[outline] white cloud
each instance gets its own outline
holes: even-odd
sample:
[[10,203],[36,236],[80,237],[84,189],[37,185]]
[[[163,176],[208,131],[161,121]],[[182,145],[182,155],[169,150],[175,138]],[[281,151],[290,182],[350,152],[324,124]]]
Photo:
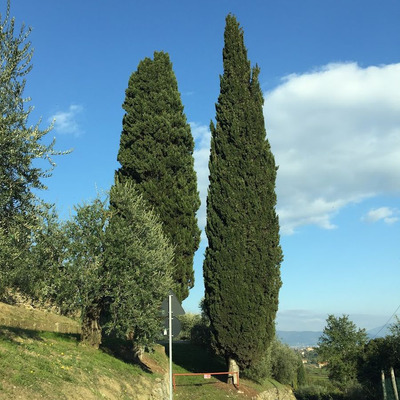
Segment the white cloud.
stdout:
[[[400,193],[400,78],[400,64],[362,68],[354,63],[341,64],[330,64],[320,69],[300,75],[293,74],[284,78],[281,85],[265,95],[265,105],[264,110],[268,137],[279,168],[277,180],[278,209],[282,233],[291,234],[298,227],[312,224],[327,229],[335,228],[332,219],[345,205],[359,202],[366,198],[379,195]],[[392,217],[387,215],[388,223]]]
[[327,315],[324,313],[319,313],[314,311],[306,310],[278,310],[276,321],[278,330],[289,331],[322,331],[326,323]]
[[197,173],[198,189],[200,193],[201,205],[197,215],[199,226],[202,231],[202,239],[206,238],[204,230],[206,222],[206,203],[207,191],[209,180],[209,172],[208,165],[210,149],[210,142],[211,134],[209,129],[207,126],[201,125],[191,122],[191,130],[195,141],[194,160],[194,167]]
[[82,112],[84,108],[80,105],[73,104],[69,106],[68,111],[60,111],[56,113],[49,118],[49,122],[54,122],[54,127],[55,131],[61,134],[72,134],[78,137],[82,132],[78,122],[78,117]]
[[363,220],[367,222],[373,222],[371,223],[377,222],[382,220],[387,224],[392,224],[398,221],[399,219],[398,215],[400,214],[399,210],[394,208],[382,207],[375,209],[371,209],[367,214],[367,215],[363,217]]

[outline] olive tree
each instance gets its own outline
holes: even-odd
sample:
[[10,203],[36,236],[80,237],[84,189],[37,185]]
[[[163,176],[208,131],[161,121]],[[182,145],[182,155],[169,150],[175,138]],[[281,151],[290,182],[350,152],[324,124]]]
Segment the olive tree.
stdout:
[[110,219],[106,231],[105,266],[106,264],[105,279],[107,283],[108,313],[107,329],[122,337],[127,337],[131,339],[139,357],[144,346],[152,344],[161,332],[161,321],[159,317],[160,308],[162,301],[167,295],[173,284],[172,273],[173,248],[163,232],[163,227],[158,218],[135,188],[131,182],[120,183],[116,181],[110,192]]
[[[15,19],[10,16],[10,1],[8,1],[5,16],[0,14],[0,154],[0,293],[7,287],[18,286],[18,278],[29,273],[29,251],[32,241],[32,232],[38,227],[40,208],[40,201],[35,192],[46,188],[43,179],[51,175],[51,170],[55,165],[52,157],[62,153],[54,150],[54,140],[47,145],[45,139],[51,128],[40,129],[40,121],[34,125],[28,125],[28,120],[33,107],[26,106],[30,99],[24,96],[26,77],[32,68],[31,62],[33,54],[31,44],[28,40],[31,30],[22,26],[18,32],[15,27]],[[48,168],[44,169],[33,163],[39,159],[48,161]],[[23,291],[25,287],[17,287]]]

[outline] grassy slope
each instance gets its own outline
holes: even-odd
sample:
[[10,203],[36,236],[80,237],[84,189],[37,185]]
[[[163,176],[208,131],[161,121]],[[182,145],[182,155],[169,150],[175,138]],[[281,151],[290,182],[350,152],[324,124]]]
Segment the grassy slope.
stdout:
[[[125,349],[119,342],[118,347],[113,343],[106,344],[100,351],[79,344],[79,335],[75,333],[63,333],[59,331],[79,332],[78,322],[51,313],[6,305],[0,302],[0,399],[83,399],[87,400],[108,399],[131,399],[152,387],[156,379],[162,377],[167,369],[167,359],[159,353],[164,350],[159,346],[158,351],[146,357],[147,364],[155,366],[154,372],[129,362]],[[34,331],[28,327],[39,329]]]
[[[77,333],[59,333],[64,328],[69,332],[78,332],[79,328],[76,322],[54,314],[10,306],[0,303],[0,399],[83,399],[87,400],[108,399],[136,399],[139,393],[144,393],[153,387],[155,383],[167,370],[168,362],[159,345],[156,352],[146,356],[145,362],[151,369],[142,368],[130,362],[126,356],[125,344],[108,343],[99,351],[80,345]],[[177,377],[177,387],[173,398],[185,400],[220,400],[228,398],[250,399],[265,388],[277,384],[272,382],[263,387],[241,379],[239,391],[233,387],[214,377],[210,380],[198,377]],[[173,350],[174,372],[209,372],[222,371],[226,368],[217,360],[213,359],[201,349],[190,344],[176,343]]]

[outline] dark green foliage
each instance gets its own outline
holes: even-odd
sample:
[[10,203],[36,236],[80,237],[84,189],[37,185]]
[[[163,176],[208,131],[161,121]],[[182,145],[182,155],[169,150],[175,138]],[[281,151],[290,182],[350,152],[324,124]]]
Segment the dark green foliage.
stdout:
[[221,355],[236,360],[240,367],[245,368],[257,362],[266,352],[275,335],[275,318],[278,306],[278,293],[281,285],[280,270],[282,255],[279,239],[279,223],[275,209],[276,203],[275,184],[277,168],[266,135],[263,114],[263,99],[258,80],[259,68],[250,68],[243,37],[243,32],[234,16],[227,15],[223,56],[224,72],[220,79],[220,94],[216,108],[216,125],[211,124],[210,184],[207,201],[207,230],[208,244],[204,263],[205,295],[206,312],[210,318],[213,346]]
[[297,370],[297,383],[299,387],[302,386],[306,384],[306,373],[304,365],[300,356],[299,358]]
[[200,314],[194,314],[189,312],[189,313],[184,314],[179,316],[179,320],[181,324],[181,330],[179,334],[175,339],[180,340],[191,340],[191,335],[192,329],[202,323],[202,319]]
[[197,345],[203,347],[203,349],[207,351],[211,350],[210,320],[206,314],[205,309],[204,299],[202,299],[200,303],[201,312],[200,321],[193,326],[191,330],[190,340],[192,344]]
[[328,362],[329,378],[334,382],[344,387],[354,384],[357,380],[357,360],[367,342],[367,335],[365,329],[357,329],[356,325],[345,315],[341,317],[336,317],[330,314],[327,319],[327,324],[318,342],[318,354],[321,360]]
[[389,343],[386,338],[378,338],[369,341],[359,358],[358,363],[358,370],[357,377],[359,381],[363,386],[365,391],[365,399],[374,399],[379,398],[382,392],[381,377],[381,370],[388,372],[390,367],[390,360],[391,356]]
[[272,378],[272,357],[271,353],[273,345],[273,343],[263,356],[256,361],[252,363],[249,367],[240,372],[242,376],[260,384],[263,384],[266,378]]
[[383,370],[388,381],[390,377],[390,368],[394,368],[398,377],[400,369],[400,320],[396,316],[396,322],[390,328],[391,334],[383,338],[377,338],[370,340],[359,357],[358,362],[358,372],[357,376],[365,391],[365,399],[377,399],[382,392],[381,379],[381,372]]
[[295,395],[297,400],[357,400],[358,398],[347,397],[345,394],[337,389],[328,388],[315,385],[306,385],[308,386],[303,386],[296,390],[295,391]]
[[171,275],[172,269],[173,249],[164,234],[158,218],[154,213],[147,209],[146,203],[136,190],[131,182],[121,183],[117,182],[110,191],[110,205],[111,217],[106,230],[106,243],[105,260],[107,268],[105,278],[107,282],[107,296],[109,300],[109,318],[106,325],[109,331],[113,330],[120,337],[129,336],[137,347],[153,343],[161,331],[160,308],[162,301],[167,295],[172,283]]
[[193,256],[199,245],[200,233],[195,215],[200,205],[193,156],[194,144],[189,125],[184,114],[177,83],[168,54],[163,52],[154,52],[154,61],[147,57],[139,63],[137,71],[132,74],[130,78],[123,107],[126,112],[123,119],[123,126],[118,157],[121,167],[115,175],[122,182],[129,180],[135,183],[138,191],[159,216],[166,235],[175,248],[174,263],[175,268],[174,275],[175,286],[174,290],[179,300],[185,299],[194,283]]

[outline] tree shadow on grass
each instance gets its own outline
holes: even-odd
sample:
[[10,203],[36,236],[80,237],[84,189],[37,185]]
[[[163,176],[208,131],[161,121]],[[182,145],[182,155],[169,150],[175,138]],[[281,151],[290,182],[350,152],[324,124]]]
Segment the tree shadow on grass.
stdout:
[[102,343],[100,347],[100,350],[107,354],[112,356],[128,364],[133,364],[139,366],[143,371],[147,373],[152,374],[152,370],[144,363],[137,358],[134,354],[133,345],[131,341],[125,340],[117,337],[113,335],[104,335],[102,338]]
[[44,341],[40,336],[38,331],[30,330],[28,329],[16,328],[5,326],[0,326],[0,336],[2,340],[6,341],[20,345],[20,339],[30,339],[38,341]]
[[[43,331],[0,325],[0,338],[4,341],[12,343],[18,346],[22,345],[24,340],[33,340],[39,342],[43,342],[47,339],[54,338],[60,340],[72,341],[78,346],[80,343],[80,335],[75,333],[66,333]],[[138,365],[144,372],[152,373],[151,369],[145,364],[136,359],[135,359],[132,347],[132,343],[126,340],[122,340],[114,337],[106,337],[103,340],[104,343],[99,347],[101,351],[125,362],[125,363]]]
[[21,344],[20,339],[29,339],[41,342],[45,340],[43,337],[44,335],[49,336],[60,338],[66,340],[73,340],[78,343],[79,338],[79,334],[60,333],[34,330],[16,327],[4,326],[0,326],[0,336],[3,340],[11,342],[19,345]]
[[[173,362],[187,371],[191,373],[204,373],[223,372],[227,372],[227,367],[223,359],[212,354],[203,347],[189,343],[191,342],[174,342],[173,345],[172,353]],[[226,383],[227,381],[227,375],[214,375],[213,377],[217,380]],[[166,351],[166,353],[169,357],[169,348],[168,344],[164,344]],[[214,382],[205,382],[200,385],[207,384],[211,384]]]

